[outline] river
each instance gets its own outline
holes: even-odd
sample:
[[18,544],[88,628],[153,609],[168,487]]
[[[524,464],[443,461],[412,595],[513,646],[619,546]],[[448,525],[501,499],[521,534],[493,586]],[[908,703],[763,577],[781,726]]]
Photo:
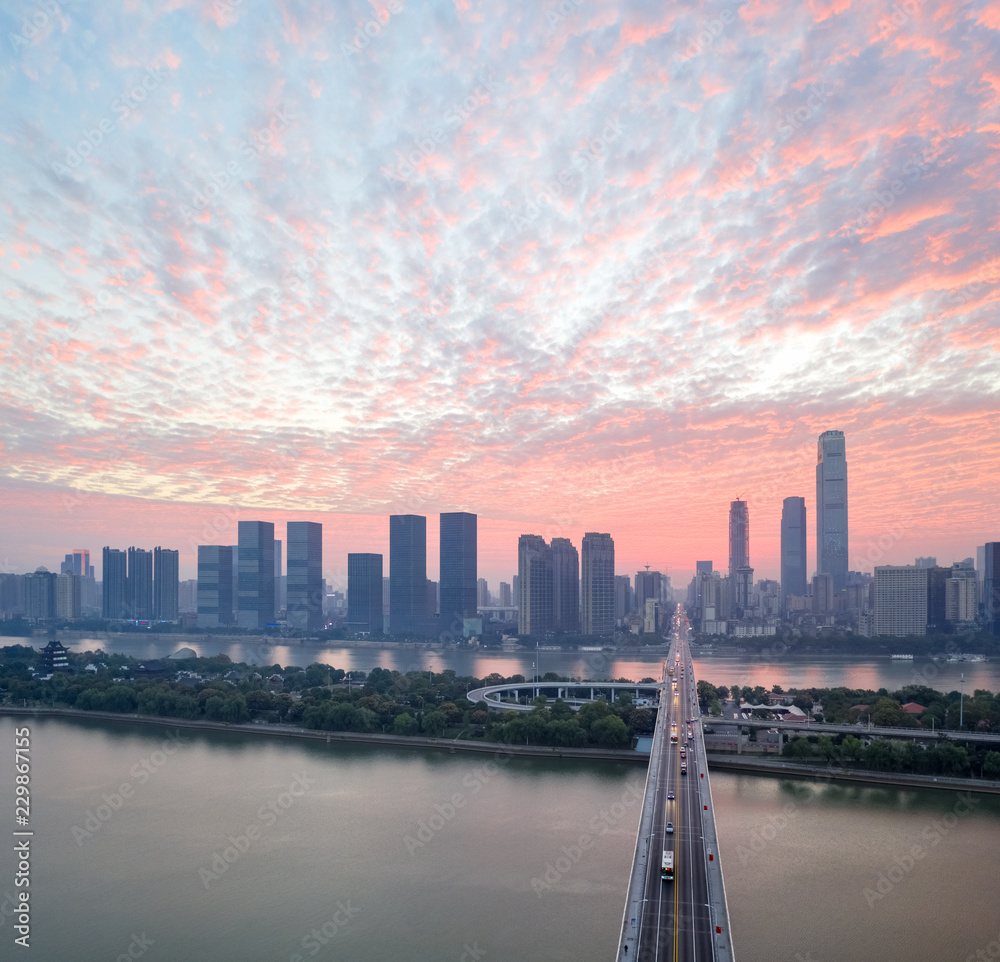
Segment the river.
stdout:
[[[129,956],[156,962],[304,962],[311,959],[359,962],[542,962],[613,962],[640,808],[633,789],[646,775],[641,765],[495,757],[281,740],[246,733],[182,732],[130,722],[1,717],[0,794],[13,798],[13,729],[26,725],[31,731],[31,952],[23,957],[40,962],[103,962]],[[947,792],[845,786],[718,772],[711,778],[738,962],[805,960],[812,962],[937,962],[963,959],[1000,937],[995,871],[1000,861],[1000,799]],[[12,893],[15,868],[9,841],[0,857],[0,893]],[[0,927],[4,959],[14,935],[8,919]],[[3,829],[12,830],[12,811],[5,800]]]
[[[304,666],[319,661],[344,670],[366,670],[378,666],[403,672],[414,670],[440,672],[451,667],[458,675],[482,678],[495,672],[507,677],[518,673],[531,678],[537,665],[539,673],[554,672],[567,677],[640,679],[657,676],[664,653],[544,651],[504,652],[477,650],[432,650],[414,647],[364,647],[329,645],[273,644],[281,639],[255,639],[213,638],[201,635],[160,635],[147,638],[112,633],[64,642],[73,651],[98,650],[127,654],[140,659],[163,658],[186,646],[202,656],[225,654],[235,662],[263,665]],[[920,684],[945,691],[960,690],[963,675],[966,694],[978,689],[1000,690],[1000,659],[977,663],[954,663],[925,657],[907,661],[871,656],[791,656],[777,652],[762,656],[736,655],[702,655],[694,659],[696,677],[719,685],[764,686],[769,691],[774,683],[786,688],[845,686],[851,688],[894,691],[908,684]],[[33,644],[37,649],[44,646],[45,638],[7,639],[4,644]]]

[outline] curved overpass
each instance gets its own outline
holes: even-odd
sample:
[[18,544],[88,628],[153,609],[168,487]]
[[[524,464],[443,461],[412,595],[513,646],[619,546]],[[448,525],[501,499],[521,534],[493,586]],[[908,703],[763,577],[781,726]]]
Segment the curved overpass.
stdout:
[[[630,693],[636,706],[658,707],[661,686],[657,683],[613,682],[522,682],[487,686],[469,691],[466,696],[471,702],[485,701],[489,710],[531,711],[535,707],[531,702],[542,694],[552,700],[561,699],[576,710],[600,697],[610,695],[609,701],[615,702],[615,692],[622,691]],[[521,697],[526,697],[527,703],[520,702]]]

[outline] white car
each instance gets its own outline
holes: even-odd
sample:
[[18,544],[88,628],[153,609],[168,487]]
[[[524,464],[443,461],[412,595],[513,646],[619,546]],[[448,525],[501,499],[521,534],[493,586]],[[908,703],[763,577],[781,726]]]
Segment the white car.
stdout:
[[667,822],[665,830],[667,834],[673,834],[674,830],[673,823],[671,822]]

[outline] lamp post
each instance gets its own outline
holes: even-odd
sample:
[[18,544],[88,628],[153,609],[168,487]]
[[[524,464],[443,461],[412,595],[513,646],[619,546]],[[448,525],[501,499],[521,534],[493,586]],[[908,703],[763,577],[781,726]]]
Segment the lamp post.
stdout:
[[963,722],[964,694],[964,670],[961,675],[960,684],[960,722],[959,726],[960,730],[964,727]]

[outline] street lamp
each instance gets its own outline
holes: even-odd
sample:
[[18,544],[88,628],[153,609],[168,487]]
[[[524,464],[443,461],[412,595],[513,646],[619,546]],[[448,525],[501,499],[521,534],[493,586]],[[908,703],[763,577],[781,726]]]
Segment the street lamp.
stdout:
[[960,722],[959,726],[960,730],[964,727],[963,723],[964,691],[964,670],[961,675],[960,684]]

